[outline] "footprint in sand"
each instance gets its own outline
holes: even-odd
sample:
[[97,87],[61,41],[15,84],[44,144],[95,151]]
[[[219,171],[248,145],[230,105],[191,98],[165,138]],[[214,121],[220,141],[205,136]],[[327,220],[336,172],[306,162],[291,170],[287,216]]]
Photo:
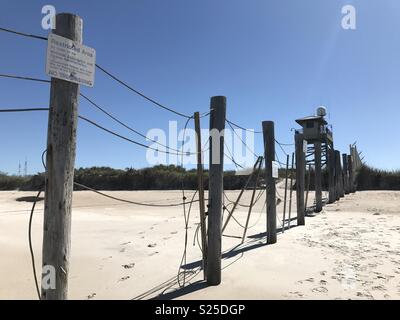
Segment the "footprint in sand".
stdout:
[[324,280],[320,280],[319,284],[323,286],[327,285],[328,282]]
[[95,297],[96,295],[96,293],[92,293],[88,295],[87,298],[87,299],[91,299]]
[[378,286],[376,286],[372,287],[372,290],[381,291],[387,291],[387,290],[384,286],[380,285]]
[[155,243],[151,243],[153,244],[148,244],[147,248],[148,247],[151,248],[156,247],[157,244]]
[[130,276],[126,276],[121,278],[117,281],[120,282],[124,281],[130,278]]
[[126,248],[122,248],[118,251],[121,253],[125,252],[126,250]]
[[289,296],[290,295],[298,297],[302,297],[305,295],[303,293],[296,291],[294,292],[289,292]]
[[148,255],[148,256],[152,256],[157,254],[160,252],[157,251],[155,252],[154,252]]
[[135,265],[135,263],[128,263],[130,264],[125,264],[121,266],[125,269],[130,269],[134,267]]
[[323,293],[327,293],[328,291],[329,290],[325,287],[324,287],[320,286],[322,287],[317,287],[312,289],[313,292]]
[[131,241],[126,242],[122,243],[119,245],[123,246],[131,243]]
[[177,234],[178,232],[179,231],[174,231],[169,234]]
[[172,237],[164,237],[163,240],[167,240],[171,238]]
[[320,275],[325,276],[326,276],[327,272],[328,271],[320,271]]

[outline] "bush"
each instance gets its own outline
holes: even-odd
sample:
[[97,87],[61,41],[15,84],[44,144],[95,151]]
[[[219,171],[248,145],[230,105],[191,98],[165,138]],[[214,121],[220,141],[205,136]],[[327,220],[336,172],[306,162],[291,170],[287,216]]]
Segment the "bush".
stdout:
[[2,191],[11,190],[15,190],[25,183],[30,179],[30,177],[12,176],[10,176],[6,174],[0,172],[0,190]]
[[400,171],[386,171],[373,168],[366,166],[362,166],[358,171],[356,176],[357,190],[400,190]]
[[[132,168],[128,168],[124,170],[105,167],[80,168],[75,170],[75,181],[83,185],[99,190],[173,190],[182,189],[182,183],[184,188],[193,190],[197,189],[197,172],[195,169],[187,170],[181,167],[172,165],[167,166],[163,165],[159,165],[154,167],[141,169],[137,170]],[[10,176],[3,174],[0,178],[0,190],[13,190],[17,189],[25,191],[33,191],[43,189],[45,178],[43,173],[28,177],[22,177]],[[228,190],[239,189],[243,187],[249,176],[237,176],[234,171],[226,171],[224,174],[224,189]],[[206,191],[208,188],[208,171],[204,171],[204,184]],[[76,186],[74,186],[75,190],[85,190]],[[249,184],[250,187],[254,185],[254,177],[252,184]],[[264,177],[261,172],[260,178]],[[260,179],[260,185],[263,179]]]

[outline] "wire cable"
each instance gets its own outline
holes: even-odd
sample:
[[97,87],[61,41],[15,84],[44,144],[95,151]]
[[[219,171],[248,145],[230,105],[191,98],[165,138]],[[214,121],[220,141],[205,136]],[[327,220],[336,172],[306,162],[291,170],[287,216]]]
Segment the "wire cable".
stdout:
[[32,224],[33,216],[36,204],[41,194],[42,190],[40,190],[37,195],[33,203],[32,208],[30,214],[28,229],[28,234],[29,248],[31,257],[32,267],[34,278],[36,288],[37,296],[38,294],[38,299],[41,300],[40,290],[39,287],[36,270],[34,252],[32,242]]
[[232,125],[236,127],[245,131],[253,132],[259,134],[263,133],[262,131],[258,131],[247,129],[227,119],[226,120],[227,122]]
[[191,118],[191,116],[186,115],[171,108],[167,107],[164,105],[147,96],[141,92],[135,89],[109,72],[102,67],[96,63],[96,67],[104,73],[131,91],[145,99],[159,107],[164,109],[175,114],[185,118]]
[[24,80],[38,82],[47,83],[51,83],[51,80],[42,79],[29,77],[13,75],[9,74],[0,74],[0,77],[5,78],[9,78],[13,79]]
[[[177,149],[172,148],[157,141],[149,138],[145,135],[134,129],[125,123],[118,119],[98,104],[96,103],[85,95],[81,93],[80,92],[80,96],[84,98],[91,105],[96,108],[116,122],[118,123],[127,129],[142,137],[147,140],[151,140],[150,141],[159,145],[176,153],[177,155],[181,152]],[[197,153],[192,153],[193,155]]]
[[228,124],[234,133],[240,140],[245,147],[257,158],[260,156],[258,155],[256,155],[252,149],[245,143],[241,137],[235,130],[231,124],[231,123],[227,121]]
[[[157,106],[168,111],[185,118],[190,118],[190,116],[184,114],[171,108],[164,105],[151,98],[138,90],[129,85],[124,81],[120,79],[104,68],[98,64],[94,65],[105,74],[111,78],[131,91],[152,103]],[[45,37],[29,34],[9,29],[4,28],[0,28],[0,31],[2,31],[10,33],[17,35],[33,38],[47,41],[48,39]]]
[[[154,148],[145,144],[136,141],[121,135],[111,130],[106,128],[95,122],[83,116],[79,115],[78,118],[79,118],[108,133],[117,137],[121,139],[129,142],[142,147],[159,152],[168,154],[172,154],[171,152]],[[187,153],[184,155],[192,155],[188,153]]]
[[[124,199],[115,197],[104,193],[97,190],[89,187],[77,182],[73,183],[77,186],[96,193],[104,197],[105,197],[118,201],[127,203],[141,206],[154,207],[173,207],[182,206],[184,203],[164,204],[160,204],[142,203],[134,201]],[[198,200],[194,200],[190,202],[185,202],[185,205],[186,204],[190,204],[196,202],[198,202]]]
[[18,35],[28,37],[42,40],[46,40],[47,42],[47,38],[46,37],[30,34],[25,33],[16,31],[13,30],[0,27],[0,31],[2,31]]
[[22,109],[16,108],[18,109],[0,109],[0,113],[6,113],[21,112],[25,112],[42,111],[49,111],[49,108],[20,108]]

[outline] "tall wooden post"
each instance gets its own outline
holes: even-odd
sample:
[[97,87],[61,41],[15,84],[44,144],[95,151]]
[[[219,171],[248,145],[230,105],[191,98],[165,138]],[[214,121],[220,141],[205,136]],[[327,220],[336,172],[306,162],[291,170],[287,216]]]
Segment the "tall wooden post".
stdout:
[[304,141],[303,134],[297,133],[295,135],[295,142],[296,164],[296,188],[297,210],[297,225],[305,225],[305,206],[304,201],[305,179],[305,162]]
[[285,178],[285,184],[284,201],[283,218],[282,222],[283,228],[282,226],[282,231],[284,234],[285,228],[286,214],[286,210],[287,204],[286,206],[287,200],[287,195],[288,181],[289,165],[290,157],[291,156],[287,155],[286,163]]
[[328,148],[327,158],[328,162],[328,169],[329,189],[329,196],[328,203],[334,203],[336,200],[335,176],[335,164],[336,166],[335,158],[335,154],[333,148]]
[[350,155],[348,155],[348,162],[349,180],[349,189],[350,193],[354,193],[355,191],[354,176],[352,156]]
[[201,138],[200,117],[199,112],[194,112],[194,118],[196,135],[197,155],[197,170],[198,184],[199,202],[200,222],[202,245],[203,271],[204,279],[206,281],[206,276],[207,254],[206,256],[207,248],[207,238],[206,223],[204,195],[204,185],[203,162],[203,154],[202,149]]
[[273,178],[273,161],[275,161],[275,143],[274,126],[274,122],[270,121],[264,121],[262,123],[264,143],[265,171],[266,188],[267,214],[267,244],[273,244],[277,242],[276,219],[276,189],[275,178]]
[[338,175],[339,183],[339,196],[340,198],[344,197],[344,185],[343,174],[343,170],[341,160],[342,162],[342,157],[340,151],[338,151],[338,169],[339,177]]
[[342,154],[343,161],[342,159],[343,165],[343,172],[344,188],[344,192],[345,194],[349,194],[349,180],[348,163],[348,155],[344,153],[345,154]]
[[[79,89],[79,85],[52,77],[51,84],[47,145],[45,200],[42,259],[42,265],[45,271],[50,267],[55,271],[55,287],[46,285],[44,273],[42,277],[42,284],[41,299],[52,300],[68,299],[68,281],[71,235],[71,211],[74,175],[74,168],[76,148],[76,137]],[[52,33],[72,40],[78,43],[82,43],[82,31],[83,23],[81,18],[72,14],[57,14],[56,19],[56,28]]]
[[226,112],[226,97],[222,96],[216,96],[211,98],[210,111],[210,152],[209,175],[208,218],[208,235],[207,258],[207,285],[219,285],[221,281],[221,240],[222,234],[221,230],[222,224],[222,205],[223,183],[223,170],[224,148],[224,135]]
[[294,169],[294,162],[295,154],[293,153],[292,152],[291,169],[290,187],[289,206],[289,213],[288,220],[289,218],[288,224],[288,228],[290,228],[291,221],[291,217],[292,201],[293,187]]
[[315,212],[321,212],[322,210],[322,173],[321,156],[322,152],[321,147],[321,142],[316,142],[314,143],[315,155],[315,180],[314,178],[315,184],[315,195],[316,203]]
[[335,151],[335,176],[336,194],[336,200],[340,200],[340,193],[341,195],[340,186],[340,151],[336,150]]
[[354,152],[355,164],[355,169],[358,170],[361,164],[360,163],[360,159],[359,154],[357,150],[357,146],[355,144],[354,148]]

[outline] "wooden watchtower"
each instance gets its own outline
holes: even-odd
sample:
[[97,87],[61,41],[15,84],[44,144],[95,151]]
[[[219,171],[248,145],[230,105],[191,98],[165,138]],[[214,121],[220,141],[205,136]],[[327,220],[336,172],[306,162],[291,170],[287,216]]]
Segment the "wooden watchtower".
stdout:
[[316,115],[306,117],[295,120],[303,128],[296,130],[296,158],[300,168],[298,177],[297,190],[299,194],[298,203],[298,212],[307,212],[306,203],[304,203],[304,197],[301,196],[304,192],[305,187],[304,178],[306,166],[310,168],[314,165],[315,171],[315,212],[321,212],[323,203],[322,196],[322,169],[325,165],[329,170],[329,202],[335,197],[334,178],[334,172],[331,172],[331,167],[336,162],[332,159],[333,143],[333,135],[331,127],[325,119],[326,110],[323,106],[317,109]]

